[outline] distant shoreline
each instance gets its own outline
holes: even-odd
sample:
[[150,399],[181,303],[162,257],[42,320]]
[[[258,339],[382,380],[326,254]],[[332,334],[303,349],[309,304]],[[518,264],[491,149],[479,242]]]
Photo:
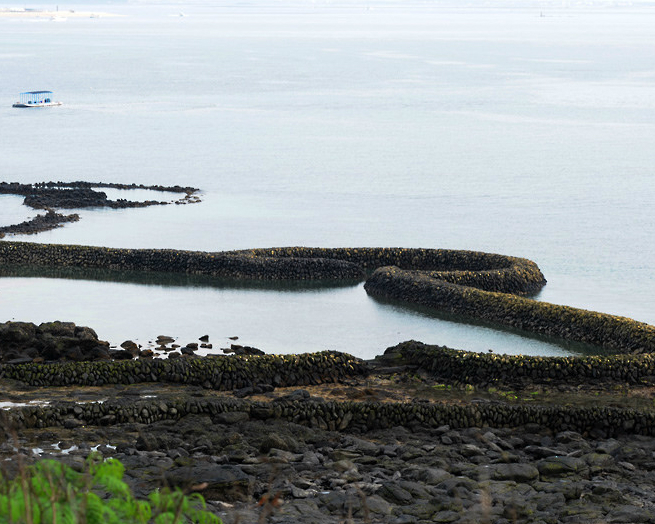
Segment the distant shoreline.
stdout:
[[53,11],[49,10],[18,10],[11,8],[0,8],[0,18],[76,18],[89,18],[112,17],[124,16],[116,14],[104,12],[76,11],[70,10]]

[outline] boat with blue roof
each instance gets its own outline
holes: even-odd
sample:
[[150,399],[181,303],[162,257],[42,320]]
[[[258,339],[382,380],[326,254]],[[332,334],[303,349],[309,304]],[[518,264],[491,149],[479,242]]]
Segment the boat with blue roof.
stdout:
[[33,108],[40,107],[59,106],[63,103],[58,101],[53,101],[52,97],[53,91],[30,91],[21,93],[19,96],[19,101],[13,104],[13,107],[20,108]]

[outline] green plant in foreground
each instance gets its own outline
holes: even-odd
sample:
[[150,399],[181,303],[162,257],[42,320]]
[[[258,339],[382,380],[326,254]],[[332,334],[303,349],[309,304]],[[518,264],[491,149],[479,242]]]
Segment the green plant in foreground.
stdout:
[[136,500],[123,480],[124,466],[116,459],[103,459],[97,454],[91,454],[87,460],[85,471],[80,473],[55,460],[41,460],[32,466],[19,468],[18,474],[12,479],[0,473],[0,524],[221,524],[221,519],[205,510],[204,498],[198,494],[186,495],[180,490],[159,490],[150,494],[147,500]]

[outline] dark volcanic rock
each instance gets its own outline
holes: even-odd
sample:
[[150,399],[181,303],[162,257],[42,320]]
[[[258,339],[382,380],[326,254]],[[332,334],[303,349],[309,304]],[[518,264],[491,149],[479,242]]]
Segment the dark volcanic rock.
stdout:
[[54,209],[76,209],[93,207],[130,208],[169,204],[171,202],[149,201],[133,201],[124,199],[110,200],[105,192],[96,190],[93,188],[141,189],[179,193],[185,195],[175,203],[193,203],[201,201],[198,197],[193,195],[199,190],[195,188],[175,186],[148,186],[132,184],[98,183],[80,182],[48,182],[33,184],[25,184],[0,182],[0,194],[11,194],[24,196],[24,204],[34,209],[45,210],[46,215],[38,215],[30,221],[8,226],[0,227],[0,239],[5,233],[18,234],[33,234],[59,227],[65,223],[79,220],[79,214],[64,215],[57,213]]
[[167,473],[166,478],[169,485],[191,491],[200,489],[203,496],[209,500],[240,501],[247,501],[254,479],[243,472],[240,467],[231,465],[203,464],[199,465],[175,468]]
[[[535,423],[513,428],[473,427],[458,429],[444,425],[432,428],[418,426],[347,430],[318,429],[310,420],[303,425],[273,416],[276,409],[303,410],[309,402],[286,401],[259,406],[270,409],[265,421],[245,411],[178,415],[152,423],[113,421],[105,426],[91,426],[86,404],[80,404],[62,418],[61,428],[38,429],[34,437],[43,450],[63,441],[58,448],[70,448],[72,443],[89,442],[64,455],[58,450],[60,459],[81,467],[91,447],[124,463],[127,481],[138,496],[143,496],[164,485],[202,494],[225,523],[256,522],[335,524],[339,522],[384,524],[450,522],[461,524],[483,523],[652,522],[655,514],[655,496],[651,490],[655,437],[624,434],[611,439],[596,439],[568,430],[558,433]],[[147,417],[156,412],[171,412],[173,399],[178,410],[195,408],[208,400],[194,395],[201,390],[137,404],[135,398],[123,399],[122,408]],[[550,444],[559,454],[538,457],[526,442]],[[0,448],[2,458],[15,452],[12,443]],[[33,442],[20,443],[27,455]],[[334,408],[345,409],[349,401]],[[225,405],[235,407],[233,398]],[[27,463],[35,458],[24,455]]]
[[237,355],[264,355],[265,352],[257,348],[249,346],[244,346],[236,344],[231,344],[230,351]]
[[92,207],[102,207],[106,206],[108,201],[106,193],[99,191],[95,191],[89,188],[72,188],[68,189],[48,188],[35,188],[32,193],[25,197],[24,204],[36,209],[60,208],[65,209]]
[[12,322],[0,323],[0,362],[7,363],[19,363],[16,359],[29,359],[50,361],[67,360],[76,361],[105,360],[109,358],[108,343],[98,339],[95,331],[86,327],[77,326],[73,323],[56,321],[42,324],[38,326],[31,323],[19,322]]
[[39,215],[28,221],[13,225],[0,227],[0,238],[4,237],[5,233],[16,234],[35,234],[43,231],[47,231],[59,227],[68,222],[75,222],[79,220],[79,215],[75,214],[65,215],[58,213],[53,210],[49,209],[45,215]]
[[139,352],[139,347],[136,343],[131,340],[128,340],[123,342],[120,346],[125,350],[132,354],[134,356],[138,354]]

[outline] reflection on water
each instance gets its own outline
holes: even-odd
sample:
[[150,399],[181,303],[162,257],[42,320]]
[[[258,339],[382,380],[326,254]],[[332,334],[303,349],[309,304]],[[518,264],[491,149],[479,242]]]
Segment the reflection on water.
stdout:
[[94,328],[100,337],[116,346],[129,338],[144,347],[153,347],[158,335],[172,336],[182,346],[207,334],[213,347],[199,353],[218,353],[238,336],[238,343],[257,347],[268,353],[298,353],[319,351],[328,349],[342,351],[367,359],[383,353],[386,348],[410,339],[472,351],[518,354],[559,356],[599,353],[600,349],[509,329],[500,329],[488,323],[460,318],[424,307],[371,298],[366,293],[361,282],[335,281],[330,282],[304,281],[281,282],[220,279],[206,276],[134,271],[129,272],[93,269],[62,269],[5,267],[0,270],[1,320],[28,321],[38,323],[55,320],[68,321]]
[[270,290],[278,292],[299,292],[305,290],[316,290],[343,287],[350,287],[358,284],[359,280],[339,279],[309,280],[251,280],[201,275],[147,271],[132,271],[91,268],[54,268],[46,267],[5,265],[0,267],[0,277],[22,277],[26,278],[37,277],[53,279],[80,280],[103,282],[111,282],[149,286],[226,288],[231,289],[253,289]]
[[18,224],[31,219],[38,214],[36,210],[23,205],[24,196],[6,195],[0,195],[0,227],[3,227]]

